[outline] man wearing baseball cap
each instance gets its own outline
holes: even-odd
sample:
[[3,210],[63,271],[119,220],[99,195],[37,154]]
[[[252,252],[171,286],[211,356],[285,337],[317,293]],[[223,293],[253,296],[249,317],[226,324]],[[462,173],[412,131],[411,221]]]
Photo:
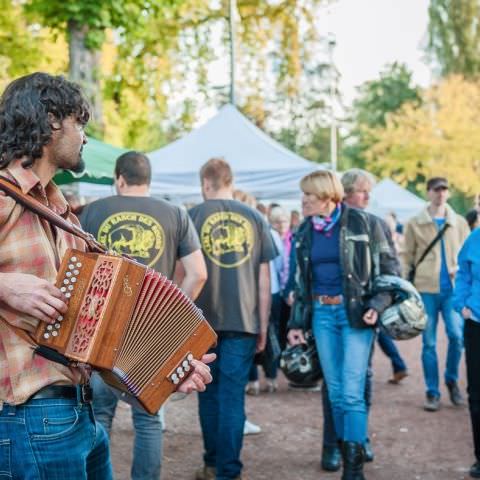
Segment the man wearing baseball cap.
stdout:
[[453,308],[453,281],[457,268],[457,256],[462,245],[469,233],[468,223],[448,205],[449,191],[448,179],[441,177],[433,177],[427,181],[427,194],[429,201],[427,207],[408,222],[405,231],[405,272],[421,294],[429,318],[423,336],[422,360],[426,391],[424,409],[428,411],[437,411],[440,406],[439,371],[436,347],[437,326],[440,313],[445,323],[445,328],[448,338],[448,348],[444,378],[451,402],[457,407],[464,403],[458,387],[458,373],[463,345],[463,321]]

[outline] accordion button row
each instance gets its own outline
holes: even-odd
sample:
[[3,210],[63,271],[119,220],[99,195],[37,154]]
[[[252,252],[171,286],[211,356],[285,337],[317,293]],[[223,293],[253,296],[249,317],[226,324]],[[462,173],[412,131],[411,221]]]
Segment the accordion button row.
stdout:
[[184,378],[186,373],[190,371],[191,369],[191,363],[194,357],[190,352],[187,356],[176,369],[174,373],[170,375],[170,381],[175,385],[179,384],[182,378]]
[[[70,258],[70,262],[65,273],[65,277],[62,281],[62,285],[59,290],[64,294],[67,299],[70,299],[75,287],[77,281],[77,277],[80,273],[80,268],[82,267],[82,263],[78,261],[77,257],[73,256]],[[43,336],[44,339],[48,339],[52,337],[57,337],[64,317],[60,315],[56,318],[56,322],[47,326],[44,331]]]

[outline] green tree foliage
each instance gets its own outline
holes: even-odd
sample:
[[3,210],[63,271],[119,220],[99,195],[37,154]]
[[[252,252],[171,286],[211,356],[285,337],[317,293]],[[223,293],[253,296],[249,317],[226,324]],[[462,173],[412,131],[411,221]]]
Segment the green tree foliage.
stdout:
[[[225,102],[228,89],[228,75],[216,76],[209,66],[214,62],[223,62],[225,71],[228,67],[228,0],[84,0],[80,1],[50,0],[25,0],[17,3],[7,1],[7,7],[0,11],[0,24],[14,18],[5,28],[7,39],[36,28],[45,33],[52,45],[69,46],[69,54],[52,49],[63,61],[44,69],[53,73],[63,73],[68,69],[71,79],[81,84],[91,99],[99,128],[93,131],[97,137],[116,144],[148,150],[155,148],[189,130],[198,119],[198,113],[209,107],[217,107]],[[239,104],[260,125],[273,116],[279,118],[280,127],[287,123],[290,108],[300,109],[306,90],[306,72],[311,66],[318,36],[315,20],[316,9],[331,0],[237,0]],[[17,53],[10,47],[4,59],[0,56],[0,81],[22,73],[37,64],[34,57],[43,57],[48,50],[34,39],[25,43],[33,50]],[[1,73],[16,57],[24,59],[24,71],[19,66],[8,74]],[[7,12],[15,7],[14,14]]]
[[429,10],[429,35],[428,52],[443,76],[451,74],[461,74],[470,78],[480,73],[480,0],[431,0]]
[[61,39],[55,43],[51,32],[37,25],[30,25],[23,14],[21,5],[11,0],[0,0],[0,89],[4,87],[10,80],[18,76],[26,74],[36,70],[52,69],[58,71],[65,71],[67,60],[64,50],[65,46]]
[[396,111],[406,102],[412,102],[417,103],[420,99],[419,88],[412,85],[412,74],[404,64],[395,63],[386,67],[381,73],[379,79],[365,82],[359,89],[359,95],[353,105],[351,123],[352,127],[349,135],[344,141],[344,147],[342,153],[343,166],[349,167],[353,166],[360,167],[365,167],[366,163],[365,153],[372,145],[374,141],[370,132],[372,128],[385,126],[388,114]]
[[400,109],[388,116],[385,125],[372,129],[370,133],[374,141],[367,154],[369,167],[382,175],[388,175],[405,185],[414,183],[424,191],[425,187],[424,180],[433,176],[446,176],[454,188],[465,196],[472,196],[480,191],[480,128],[477,120],[480,114],[480,83],[457,75],[448,77],[422,93],[422,102],[407,102]]

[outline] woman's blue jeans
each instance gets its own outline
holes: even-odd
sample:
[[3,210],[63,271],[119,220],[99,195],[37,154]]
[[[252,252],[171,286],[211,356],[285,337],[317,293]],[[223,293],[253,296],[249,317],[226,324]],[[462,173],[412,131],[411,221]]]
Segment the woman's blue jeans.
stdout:
[[313,325],[313,330],[318,352],[329,394],[337,436],[340,440],[364,443],[367,437],[367,410],[365,400],[365,387],[369,358],[374,337],[374,328],[354,328],[350,326],[344,305],[324,305],[316,302],[314,306]]
[[95,422],[91,405],[79,403],[74,399],[59,399],[31,400],[21,405],[16,406],[4,404],[0,412],[0,479],[59,480],[111,480],[113,476],[110,460],[108,438],[104,429],[99,423]]

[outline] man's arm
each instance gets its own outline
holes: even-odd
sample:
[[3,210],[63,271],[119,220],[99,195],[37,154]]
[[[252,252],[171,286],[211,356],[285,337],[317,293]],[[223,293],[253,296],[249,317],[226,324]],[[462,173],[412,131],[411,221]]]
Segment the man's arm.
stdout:
[[193,301],[197,298],[201,291],[207,279],[207,270],[204,258],[201,250],[199,249],[187,255],[180,258],[180,263],[183,268],[184,274],[180,287]]
[[259,306],[260,328],[257,343],[257,352],[262,352],[265,348],[267,331],[270,313],[271,303],[271,296],[270,273],[269,262],[260,263],[259,278]]
[[[66,299],[61,291],[52,284],[33,275],[18,273],[0,273],[0,302],[19,312],[48,323],[54,323],[58,316],[65,313],[67,309]],[[32,325],[25,321],[23,324],[15,325],[26,330],[32,331]]]

